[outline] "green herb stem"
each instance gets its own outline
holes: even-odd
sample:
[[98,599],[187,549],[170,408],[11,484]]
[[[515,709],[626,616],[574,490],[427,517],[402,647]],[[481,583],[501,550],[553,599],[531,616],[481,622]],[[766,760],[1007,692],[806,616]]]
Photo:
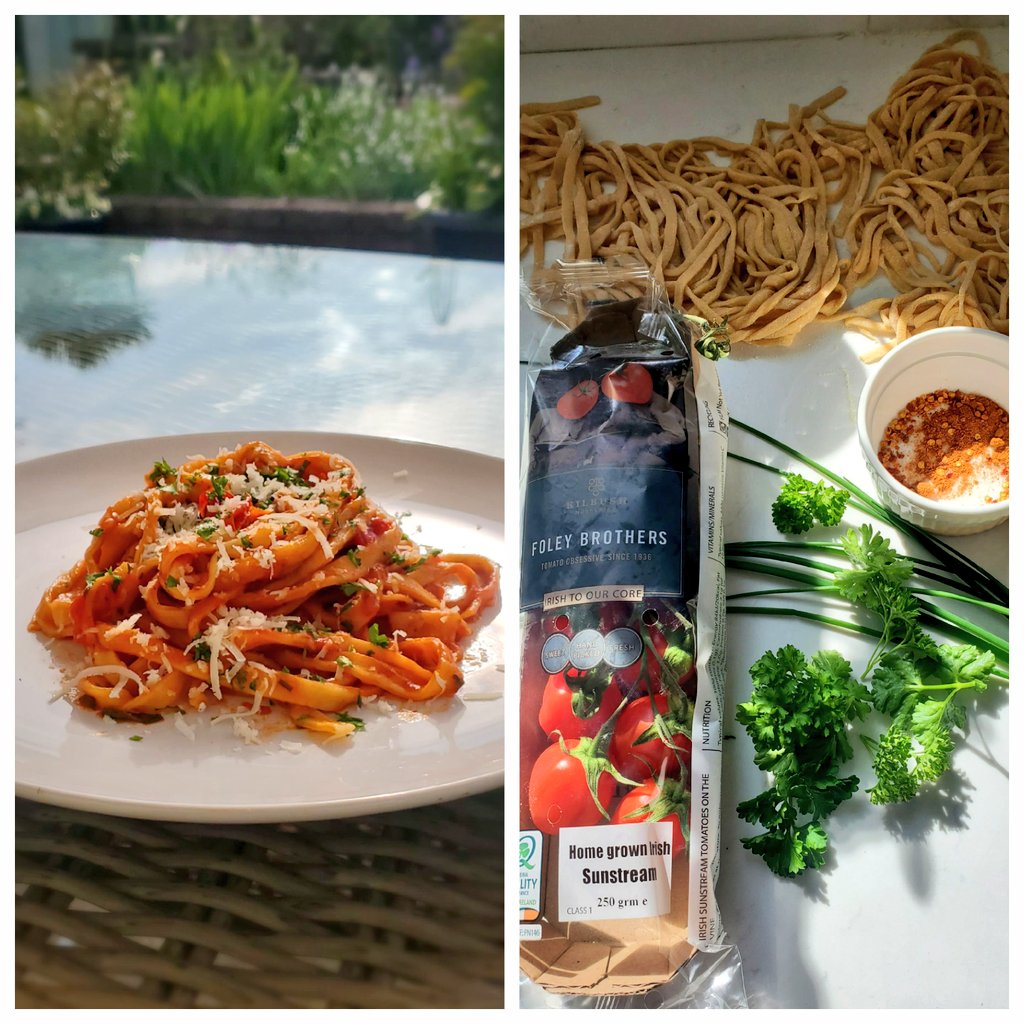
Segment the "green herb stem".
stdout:
[[[827,541],[810,541],[797,538],[793,538],[781,541],[765,540],[727,542],[724,548],[726,555],[741,554],[757,557],[775,557],[776,551],[789,552],[795,549],[813,550],[842,555],[843,551],[841,544]],[[915,574],[923,579],[928,579],[942,584],[966,590],[963,581],[960,577],[930,570],[944,568],[942,564],[931,560],[909,555],[903,555],[913,562]],[[1008,611],[1005,605],[991,603],[991,608],[1006,615]]]
[[[877,639],[883,639],[883,632],[856,622],[831,617],[802,609],[747,605],[736,606],[733,602],[752,595],[738,594],[728,598],[727,611],[731,613],[788,616],[801,618]],[[937,608],[938,614],[928,611],[922,611],[920,621],[940,631],[948,636],[969,643],[975,643],[980,640],[991,645],[995,654],[1006,664],[1009,659],[1008,643],[986,631],[960,620],[956,622],[949,622]],[[812,586],[807,592],[829,592],[828,588]],[[794,589],[788,592],[799,592]]]
[[[946,568],[961,578],[970,592],[976,596],[984,596],[1005,605],[1009,602],[1009,588],[987,571],[951,546],[924,530],[902,519],[849,480],[781,441],[738,419],[731,418],[730,423],[790,456],[797,461],[812,468],[822,476],[845,489],[864,506],[863,510],[915,540],[939,559]],[[732,457],[782,475],[788,471],[749,458],[729,453]]]
[[[947,635],[972,643],[981,642],[993,648],[1002,661],[1008,662],[1009,656],[1008,642],[980,626],[930,602],[921,601],[921,620],[941,630]],[[804,585],[802,589],[776,590],[777,593],[792,592],[815,592],[821,594],[839,594],[838,588],[821,576],[758,561],[726,556],[726,567],[792,581]],[[796,556],[780,556],[778,560],[802,565],[833,574],[838,571],[837,567]],[[730,595],[729,601],[752,594],[740,595]],[[949,594],[950,598],[961,598],[961,595]],[[772,591],[763,591],[764,596]]]

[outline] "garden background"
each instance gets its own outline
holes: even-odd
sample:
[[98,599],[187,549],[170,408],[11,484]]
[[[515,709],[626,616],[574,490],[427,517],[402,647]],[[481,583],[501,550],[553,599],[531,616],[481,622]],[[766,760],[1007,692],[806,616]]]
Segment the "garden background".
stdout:
[[501,258],[503,83],[503,22],[499,16],[216,16],[19,16],[16,20],[16,213],[18,228],[237,239]]

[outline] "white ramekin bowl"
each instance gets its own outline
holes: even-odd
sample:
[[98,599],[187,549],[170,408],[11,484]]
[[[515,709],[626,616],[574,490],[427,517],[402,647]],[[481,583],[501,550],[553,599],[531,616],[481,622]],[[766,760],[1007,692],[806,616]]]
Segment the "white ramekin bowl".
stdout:
[[905,340],[875,365],[860,396],[858,412],[858,434],[864,457],[881,501],[902,518],[932,533],[950,535],[964,535],[982,532],[1008,520],[1009,500],[992,503],[965,504],[931,500],[900,483],[881,465],[877,452],[888,423],[914,398],[942,388],[985,396],[1009,411],[1009,338],[996,332],[970,327],[935,328]]

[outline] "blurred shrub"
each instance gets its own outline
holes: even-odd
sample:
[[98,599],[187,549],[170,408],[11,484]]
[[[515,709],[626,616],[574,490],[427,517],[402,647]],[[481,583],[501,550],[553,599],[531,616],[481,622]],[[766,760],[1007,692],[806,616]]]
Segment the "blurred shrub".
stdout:
[[[103,191],[148,195],[221,196],[309,196],[364,200],[416,200],[421,208],[491,211],[502,201],[503,19],[498,16],[217,16],[148,20],[119,15],[119,29],[164,40],[168,49],[155,49],[142,64],[130,57],[134,80],[129,87],[101,64],[45,102],[18,97],[19,211],[24,190],[28,210],[104,209]],[[122,39],[121,52],[136,56],[140,47]]]
[[299,119],[294,137],[285,149],[283,170],[275,186],[279,194],[325,196],[356,200],[414,200],[429,189],[447,152],[460,145],[463,119],[450,100],[434,88],[420,88],[397,102],[387,85],[373,73],[349,70],[336,87],[312,87],[299,96],[294,105]]
[[462,17],[452,48],[445,61],[445,67],[465,104],[466,109],[487,131],[500,140],[503,134],[504,114],[504,18],[496,15],[474,15]]
[[278,172],[285,146],[294,133],[296,120],[293,105],[297,92],[297,69],[254,62],[239,70],[224,51],[218,51],[199,64],[177,67],[155,61],[141,73],[127,95],[133,115],[126,143],[130,156],[115,180],[117,191],[151,195],[240,195],[267,194]]
[[95,63],[58,81],[42,95],[32,98],[16,83],[15,112],[15,208],[17,220],[52,221],[96,217],[110,209],[107,194],[111,178],[125,158],[124,139],[128,116],[124,82],[106,63]]
[[441,154],[431,192],[431,205],[449,209],[479,212],[492,212],[500,209],[503,201],[504,49],[504,18],[492,15],[463,16],[452,49],[445,61],[446,70],[457,86],[463,106],[463,127],[453,145]]

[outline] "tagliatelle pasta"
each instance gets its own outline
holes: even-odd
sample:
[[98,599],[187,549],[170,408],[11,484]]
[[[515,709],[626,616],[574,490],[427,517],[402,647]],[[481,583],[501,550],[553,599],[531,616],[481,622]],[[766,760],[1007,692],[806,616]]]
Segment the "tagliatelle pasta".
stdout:
[[[826,111],[846,92],[841,87],[804,106],[791,105],[786,121],[759,120],[749,144],[709,137],[646,145],[589,142],[575,112],[598,102],[595,97],[521,107],[521,256],[532,261],[530,288],[541,293],[550,275],[548,243],[561,241],[565,260],[640,258],[677,308],[713,321],[727,320],[733,342],[789,345],[803,328],[817,321],[840,321],[884,342],[864,358],[870,361],[910,335],[932,327],[962,324],[1009,332],[1009,79],[989,65],[987,44],[978,33],[960,32],[929,49],[892,87],[886,100],[862,125],[833,119]],[[855,305],[854,291],[884,276],[897,294]],[[977,46],[977,56],[963,49],[965,40]]]
[[424,549],[403,532],[400,521],[369,500],[355,467],[339,455],[314,450],[286,456],[261,442],[253,442],[211,458],[197,457],[176,468],[157,461],[141,490],[115,501],[101,517],[84,557],[46,591],[28,628],[49,637],[74,640],[84,649],[89,664],[68,680],[69,692],[80,706],[111,716],[144,721],[181,712],[210,710],[230,718],[246,738],[254,738],[256,717],[279,708],[287,724],[330,738],[347,736],[363,724],[351,713],[364,701],[378,697],[420,702],[454,694],[462,684],[462,649],[482,613],[497,600],[498,568],[486,557]]

